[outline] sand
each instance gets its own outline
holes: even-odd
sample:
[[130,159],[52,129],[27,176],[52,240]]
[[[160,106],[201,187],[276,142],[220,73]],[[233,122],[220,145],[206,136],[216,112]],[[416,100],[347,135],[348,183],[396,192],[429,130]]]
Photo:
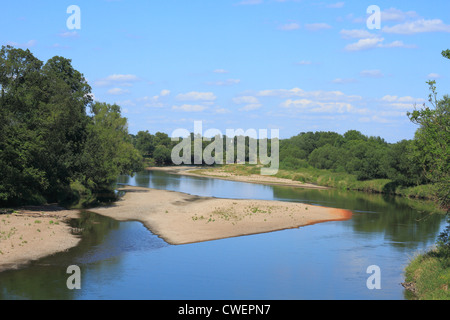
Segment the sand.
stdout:
[[90,210],[96,213],[110,217],[120,221],[141,221],[147,228],[170,244],[177,245],[255,234],[300,227],[323,222],[347,220],[352,216],[351,211],[296,203],[277,201],[223,199],[195,196],[177,192],[127,186],[119,189],[126,192],[120,201],[111,206]]
[[5,270],[16,269],[40,258],[64,251],[76,246],[79,242],[80,238],[72,234],[71,229],[66,222],[69,219],[78,217],[78,211],[74,210],[67,210],[53,206],[46,206],[42,207],[31,207],[18,209],[10,213],[0,214],[0,272]]
[[[140,221],[153,233],[159,236],[169,244],[180,245],[269,232],[300,227],[323,222],[349,220],[352,216],[352,211],[296,203],[276,201],[223,199],[194,196],[176,192],[127,186],[118,190],[125,191],[125,195],[112,206],[90,209],[90,211],[121,221]],[[0,214],[0,271],[22,267],[31,261],[75,247],[80,240],[66,223],[68,219],[79,217],[79,210],[67,210],[53,206],[23,208],[7,214]],[[322,188],[317,186],[284,179],[256,175],[242,176],[228,174],[219,170],[209,170],[192,172],[193,167],[167,167],[157,169],[174,173],[201,176],[207,175],[215,178],[246,182],[312,188]]]

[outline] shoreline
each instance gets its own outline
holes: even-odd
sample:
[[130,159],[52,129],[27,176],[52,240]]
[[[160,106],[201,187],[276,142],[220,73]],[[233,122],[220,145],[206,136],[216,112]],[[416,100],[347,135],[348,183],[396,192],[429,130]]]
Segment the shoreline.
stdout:
[[[181,166],[168,166],[166,167],[148,167],[144,170],[151,171],[162,171],[173,174],[192,176],[210,178],[217,179],[240,182],[259,184],[277,186],[295,187],[311,189],[318,189],[325,190],[330,189],[329,187],[321,186],[309,183],[305,183],[288,179],[271,176],[262,176],[257,174],[245,175],[237,175],[225,172],[219,168],[212,168]],[[197,172],[203,170],[202,174]]]
[[300,203],[266,200],[220,199],[222,198],[201,197],[172,191],[126,186],[118,190],[126,193],[115,205],[89,210],[92,212],[113,218],[120,221],[140,221],[153,233],[172,245],[180,245],[277,231],[298,228],[324,222],[349,220],[352,216],[352,212],[348,210],[308,205]]
[[[151,232],[172,245],[180,245],[292,229],[325,222],[350,220],[353,212],[347,210],[308,205],[300,203],[265,200],[226,199],[196,196],[172,191],[126,186],[117,191],[124,191],[124,195],[117,202],[109,206],[89,209],[89,211],[121,221],[139,221]],[[23,207],[7,212],[0,212],[0,272],[23,267],[35,260],[68,250],[78,245],[82,238],[73,234],[66,221],[80,217],[80,210],[69,210],[52,205],[35,207]],[[206,175],[190,172],[199,169],[194,167],[162,167],[150,169],[164,171],[177,174],[253,183],[291,186],[307,188],[323,188],[320,187],[272,177],[264,177],[264,181],[255,181],[254,176],[242,176],[241,178]]]
[[11,212],[0,214],[0,272],[8,270],[17,269],[25,266],[35,260],[61,252],[66,251],[77,245],[82,239],[72,234],[70,226],[67,223],[68,220],[79,217],[79,210],[68,210],[54,206],[40,206],[38,207],[23,207]]

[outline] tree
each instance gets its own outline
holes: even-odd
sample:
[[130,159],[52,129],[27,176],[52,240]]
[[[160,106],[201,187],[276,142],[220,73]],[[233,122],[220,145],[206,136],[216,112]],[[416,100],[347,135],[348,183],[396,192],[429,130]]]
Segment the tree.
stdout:
[[428,81],[430,89],[429,101],[432,106],[432,109],[424,104],[422,109],[408,112],[408,116],[412,122],[420,126],[415,135],[413,151],[420,164],[423,169],[425,176],[435,185],[437,198],[442,207],[448,210],[450,205],[450,106],[450,98],[447,94],[441,100],[437,100],[436,81]]
[[157,164],[162,165],[169,163],[171,160],[171,152],[169,148],[168,148],[164,145],[158,145],[155,150],[154,153],[154,158]]

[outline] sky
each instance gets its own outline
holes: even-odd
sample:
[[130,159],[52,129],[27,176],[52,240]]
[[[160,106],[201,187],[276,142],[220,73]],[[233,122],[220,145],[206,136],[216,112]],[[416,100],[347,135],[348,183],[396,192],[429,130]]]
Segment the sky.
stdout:
[[[227,129],[260,130],[278,129],[280,138],[289,138],[302,132],[331,131],[343,134],[349,130],[358,130],[369,136],[379,136],[392,143],[414,137],[417,126],[410,122],[406,114],[428,102],[428,80],[436,80],[439,97],[450,92],[450,61],[441,57],[441,51],[450,48],[450,0],[416,1],[264,0],[57,0],[2,1],[0,16],[0,45],[9,45],[29,50],[44,63],[55,55],[71,59],[73,66],[85,76],[91,86],[96,101],[120,104],[123,116],[128,118],[130,133],[135,134],[139,131],[164,132],[170,135],[178,128],[194,132],[194,121],[202,121],[203,130],[217,129],[224,133]],[[372,4],[380,8],[380,14],[367,10]],[[67,9],[72,5],[78,6],[80,13]]]

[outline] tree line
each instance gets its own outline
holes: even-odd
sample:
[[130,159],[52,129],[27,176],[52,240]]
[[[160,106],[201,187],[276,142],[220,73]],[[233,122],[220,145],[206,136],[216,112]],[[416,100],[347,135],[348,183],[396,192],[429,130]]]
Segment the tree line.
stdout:
[[[4,45],[0,51],[0,205],[13,204],[76,201],[81,197],[112,190],[118,175],[134,173],[145,165],[172,165],[171,152],[177,144],[165,133],[159,132],[152,134],[148,131],[141,131],[134,135],[128,132],[127,119],[121,116],[120,106],[93,101],[91,88],[82,74],[73,68],[70,60],[56,55],[44,64],[28,50],[17,49]],[[438,99],[434,81],[430,81],[430,106],[408,113],[410,120],[419,126],[414,139],[388,143],[380,137],[369,137],[353,129],[343,134],[332,132],[304,132],[290,138],[279,140],[280,151],[279,155],[280,169],[297,171],[308,167],[355,175],[358,180],[389,179],[396,185],[413,186],[428,184],[435,186],[440,203],[447,208],[449,204],[450,176],[449,146],[450,126],[449,116],[450,100],[448,96]],[[234,161],[238,160],[237,140],[243,137],[223,137],[223,145],[234,139]],[[245,162],[250,161],[250,147],[254,142],[252,138],[245,137]],[[202,151],[212,142],[202,141]],[[191,133],[192,148],[196,137]],[[450,58],[450,53],[444,50],[443,55]],[[269,138],[267,149],[269,154],[271,149]],[[225,151],[222,156],[227,159]]]

